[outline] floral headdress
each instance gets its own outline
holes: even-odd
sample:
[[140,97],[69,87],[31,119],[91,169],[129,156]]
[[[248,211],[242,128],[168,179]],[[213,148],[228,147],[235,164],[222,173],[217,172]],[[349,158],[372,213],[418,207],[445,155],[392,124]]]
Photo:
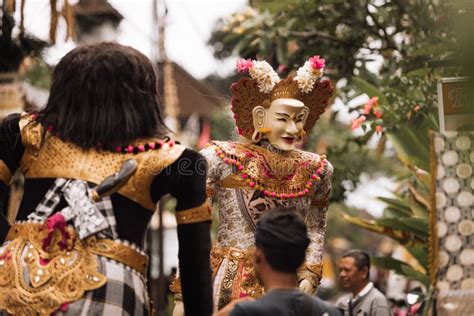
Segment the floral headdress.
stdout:
[[258,105],[268,108],[273,100],[281,98],[290,98],[300,100],[309,108],[310,112],[306,121],[304,128],[306,132],[310,131],[320,116],[326,109],[333,94],[334,90],[332,83],[328,80],[321,80],[324,70],[325,64],[325,60],[316,55],[305,62],[303,66],[299,68],[295,77],[290,76],[286,79],[280,79],[278,75],[266,61],[258,61],[247,59],[242,59],[237,62],[237,71],[249,73],[250,77],[245,77],[232,84],[231,89],[232,93],[231,108],[234,114],[234,118],[240,134],[250,139],[254,131],[252,111]]

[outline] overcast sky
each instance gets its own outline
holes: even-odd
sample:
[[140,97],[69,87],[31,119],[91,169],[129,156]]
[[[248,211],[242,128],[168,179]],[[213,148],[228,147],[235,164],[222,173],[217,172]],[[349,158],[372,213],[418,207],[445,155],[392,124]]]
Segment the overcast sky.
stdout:
[[[218,19],[243,9],[248,2],[245,0],[167,0],[168,13],[166,31],[166,48],[168,57],[177,62],[197,78],[202,78],[211,73],[226,74],[234,68],[235,60],[230,60],[225,62],[217,61],[213,58],[211,48],[205,45],[215,23]],[[152,9],[153,0],[108,0],[125,18],[120,24],[118,42],[124,44],[132,46],[151,57],[153,36]],[[25,27],[27,31],[43,39],[47,39],[49,31],[49,0],[27,0],[25,7]],[[64,23],[61,18],[59,24],[57,44],[46,52],[46,60],[50,63],[55,64],[66,53],[76,45],[70,41],[64,43]],[[70,1],[74,4],[78,1]]]

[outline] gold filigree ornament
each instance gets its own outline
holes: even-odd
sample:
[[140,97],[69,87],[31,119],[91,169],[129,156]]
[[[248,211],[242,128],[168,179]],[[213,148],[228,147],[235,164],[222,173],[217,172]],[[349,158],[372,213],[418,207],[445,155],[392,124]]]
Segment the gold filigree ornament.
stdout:
[[[68,236],[67,244],[71,246],[61,249],[56,246],[48,247],[46,252],[42,247],[46,229],[44,225],[35,223],[24,223],[13,226],[7,237],[8,242],[0,255],[0,310],[6,310],[9,314],[20,315],[49,315],[55,312],[62,304],[75,301],[81,298],[85,291],[93,290],[102,287],[107,281],[106,277],[97,271],[98,267],[96,256],[88,251],[84,243],[77,238],[75,231],[71,228],[66,229]],[[61,238],[61,232],[55,229],[51,245],[56,245]]]
[[234,173],[220,181],[220,186],[228,188],[248,188],[261,191],[264,196],[280,199],[288,199],[299,198],[312,195],[327,172],[326,168],[327,162],[325,156],[316,156],[315,154],[302,151],[298,151],[274,152],[258,145],[214,141],[211,144],[214,148],[218,157],[222,159],[224,163],[233,165]]
[[[178,159],[185,150],[185,146],[169,143],[165,143],[160,150],[153,150],[137,153],[118,153],[101,150],[92,149],[85,151],[73,143],[64,141],[58,137],[47,133],[45,137],[42,137],[43,131],[42,125],[36,122],[31,115],[25,114],[20,120],[22,142],[25,147],[25,152],[20,162],[20,167],[27,179],[56,178],[75,178],[98,184],[106,177],[120,169],[125,161],[132,158],[138,162],[138,170],[125,185],[121,187],[118,193],[128,198],[149,210],[154,210],[156,205],[150,194],[150,187],[154,178],[168,166]],[[150,139],[146,140],[137,140],[138,143],[145,142],[159,142],[159,139]]]

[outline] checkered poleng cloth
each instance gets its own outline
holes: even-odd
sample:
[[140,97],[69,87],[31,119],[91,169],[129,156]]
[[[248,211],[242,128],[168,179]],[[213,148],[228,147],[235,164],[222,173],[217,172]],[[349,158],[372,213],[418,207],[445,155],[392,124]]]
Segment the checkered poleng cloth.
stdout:
[[[43,221],[47,219],[51,215],[52,215],[62,196],[62,192],[64,188],[71,180],[62,178],[58,178],[45,195],[42,200],[37,206],[34,213],[29,215],[29,219]],[[97,234],[97,238],[109,238],[114,240],[118,238],[116,224],[116,220],[114,215],[112,203],[109,196],[107,196],[94,203],[108,223],[108,228]],[[93,191],[90,188],[89,191]]]
[[101,288],[87,292],[82,299],[69,304],[67,312],[58,312],[54,314],[57,316],[77,316],[102,315],[106,316],[111,315],[131,316],[134,315],[139,316],[150,315],[148,294],[145,281],[138,273],[123,265],[114,261],[98,256],[99,271],[107,277],[107,283]]
[[[101,288],[91,291],[87,291],[82,299],[69,303],[68,308],[66,312],[56,312],[55,315],[130,315],[142,316],[150,314],[150,307],[148,294],[146,286],[146,281],[139,273],[124,265],[108,258],[97,256],[99,271],[107,277],[107,283]],[[62,190],[70,180],[58,178],[53,185],[48,191],[29,218],[35,220],[45,220],[54,212],[62,197]],[[118,237],[112,203],[109,197],[105,197],[95,204],[107,220],[109,227],[97,234],[98,238],[102,238],[117,239]]]

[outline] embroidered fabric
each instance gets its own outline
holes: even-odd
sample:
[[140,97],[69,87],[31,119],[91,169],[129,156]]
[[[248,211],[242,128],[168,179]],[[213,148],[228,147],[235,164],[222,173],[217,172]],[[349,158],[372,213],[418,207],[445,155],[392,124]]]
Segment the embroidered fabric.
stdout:
[[[201,154],[206,157],[209,167],[207,183],[208,189],[213,191],[212,201],[219,213],[219,224],[217,236],[217,247],[231,247],[244,250],[254,247],[254,226],[263,213],[278,206],[293,207],[303,216],[308,227],[309,236],[311,241],[307,251],[306,262],[307,267],[321,266],[326,224],[326,214],[328,206],[328,198],[331,187],[332,166],[328,162],[325,168],[325,175],[314,191],[314,195],[291,199],[278,199],[262,195],[259,191],[248,188],[241,188],[237,187],[227,188],[220,185],[222,180],[234,173],[231,165],[224,163],[222,159],[218,157],[214,148],[210,146],[202,150]],[[315,289],[321,277],[308,268],[299,269],[299,279],[308,279],[313,285]],[[220,298],[221,294],[225,296],[225,302],[239,297],[228,297],[228,293],[214,293],[215,310],[224,303]],[[220,282],[229,279],[216,277],[214,281],[214,289],[220,289],[224,288]],[[319,155],[305,152],[305,156],[311,154],[315,161],[319,161]],[[272,149],[270,144],[265,143],[263,148]],[[239,279],[233,280],[234,286],[238,286]],[[277,149],[271,151],[276,155],[280,155]],[[219,271],[223,270],[216,267]]]

